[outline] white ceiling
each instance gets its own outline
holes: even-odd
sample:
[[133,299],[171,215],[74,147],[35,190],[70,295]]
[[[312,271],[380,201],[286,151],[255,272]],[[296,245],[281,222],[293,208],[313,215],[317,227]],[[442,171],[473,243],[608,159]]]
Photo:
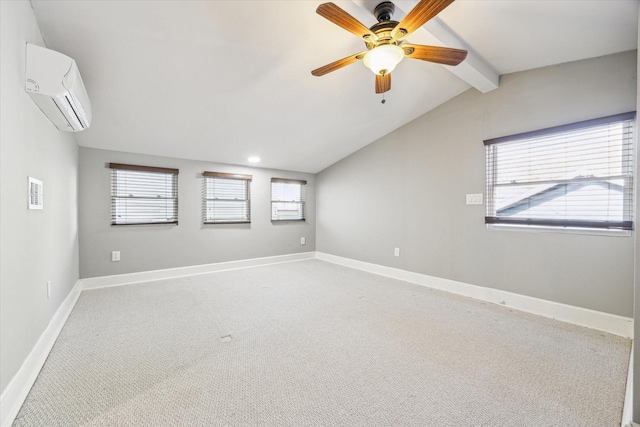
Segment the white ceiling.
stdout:
[[[469,49],[470,55],[458,68],[405,59],[393,73],[393,83],[384,105],[374,91],[374,75],[361,64],[354,64],[322,77],[312,77],[310,70],[366,49],[361,40],[314,13],[321,1],[302,0],[290,1],[239,0],[197,1],[71,1],[31,0],[47,46],[73,57],[78,64],[92,103],[93,121],[90,128],[76,135],[80,146],[243,165],[251,154],[262,157],[261,167],[315,173],[469,89],[485,92],[495,88],[501,74],[637,49],[638,0],[458,0],[407,39],[413,43],[432,44]],[[371,11],[382,0],[334,1],[366,26],[376,23]],[[414,0],[396,1],[395,20],[399,20],[418,2]]]

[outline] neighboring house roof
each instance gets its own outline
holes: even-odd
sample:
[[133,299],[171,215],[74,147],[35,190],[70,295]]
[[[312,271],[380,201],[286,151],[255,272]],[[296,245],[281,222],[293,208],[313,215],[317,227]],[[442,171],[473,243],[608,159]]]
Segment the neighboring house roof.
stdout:
[[623,204],[623,186],[604,180],[597,181],[587,181],[549,185],[543,185],[541,189],[536,187],[536,192],[530,192],[519,200],[498,209],[496,213],[498,217],[548,218],[565,217],[569,214],[573,218],[578,219],[601,220],[610,220],[612,216],[621,216]]

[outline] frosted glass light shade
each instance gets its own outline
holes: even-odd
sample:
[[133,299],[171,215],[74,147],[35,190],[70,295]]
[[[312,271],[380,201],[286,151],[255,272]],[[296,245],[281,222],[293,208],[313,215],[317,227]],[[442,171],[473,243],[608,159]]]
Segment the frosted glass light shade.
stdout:
[[384,75],[392,72],[396,65],[401,61],[404,56],[404,52],[401,47],[394,45],[382,45],[373,49],[366,53],[363,59],[363,63],[375,74]]

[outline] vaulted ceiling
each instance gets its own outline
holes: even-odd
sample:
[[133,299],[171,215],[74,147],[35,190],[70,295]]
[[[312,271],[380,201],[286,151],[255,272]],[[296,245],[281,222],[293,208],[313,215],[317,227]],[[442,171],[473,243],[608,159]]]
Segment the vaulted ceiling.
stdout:
[[[458,0],[407,38],[413,43],[446,46],[470,50],[467,59],[457,67],[404,59],[393,72],[392,91],[385,93],[385,105],[374,91],[374,75],[361,64],[353,64],[322,77],[313,77],[309,71],[365,49],[362,40],[314,13],[321,1],[231,1],[31,0],[47,46],[76,59],[92,103],[93,121],[90,128],[76,135],[80,146],[243,165],[251,155],[262,157],[261,167],[316,173],[361,148],[467,90],[487,92],[498,87],[500,75],[629,50],[637,49],[637,0]],[[376,23],[372,10],[381,0],[334,1],[367,27]],[[393,20],[401,20],[418,1],[397,1]]]

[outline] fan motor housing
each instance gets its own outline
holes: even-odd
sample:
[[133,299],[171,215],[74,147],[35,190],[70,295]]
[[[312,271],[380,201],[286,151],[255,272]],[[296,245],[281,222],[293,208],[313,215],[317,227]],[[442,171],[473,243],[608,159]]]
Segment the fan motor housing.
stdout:
[[377,41],[373,42],[365,41],[366,46],[369,50],[374,48],[380,45],[388,44],[392,44],[399,45],[399,43],[397,42],[390,43],[391,37],[391,32],[399,23],[396,21],[388,20],[379,22],[370,27],[370,29],[377,37]]
[[369,28],[377,37],[376,41],[365,40],[366,47],[370,50],[378,46],[388,44],[398,45],[401,43],[395,42],[391,42],[391,32],[400,22],[391,20],[392,15],[395,11],[395,5],[390,1],[384,1],[377,5],[374,10],[374,15],[379,22]]

